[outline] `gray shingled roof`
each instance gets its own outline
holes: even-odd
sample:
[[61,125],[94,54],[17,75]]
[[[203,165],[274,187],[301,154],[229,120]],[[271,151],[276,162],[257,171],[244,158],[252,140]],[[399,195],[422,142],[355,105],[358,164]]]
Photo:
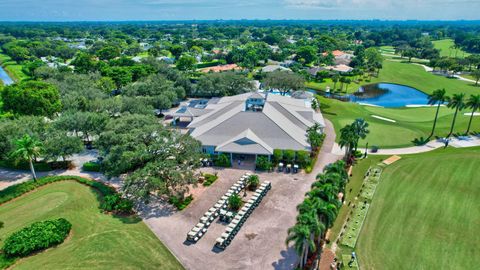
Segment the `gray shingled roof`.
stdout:
[[[240,95],[222,98],[214,104],[210,104],[206,107],[210,112],[194,119],[189,126],[191,136],[201,141],[203,145],[216,146],[216,151],[223,152],[262,154],[272,154],[274,149],[310,150],[305,131],[316,122],[324,126],[323,118],[320,113],[314,112],[305,101],[284,96],[269,94],[262,112],[245,111],[245,101],[253,94],[247,93]],[[255,98],[264,98],[266,94],[256,93]]]

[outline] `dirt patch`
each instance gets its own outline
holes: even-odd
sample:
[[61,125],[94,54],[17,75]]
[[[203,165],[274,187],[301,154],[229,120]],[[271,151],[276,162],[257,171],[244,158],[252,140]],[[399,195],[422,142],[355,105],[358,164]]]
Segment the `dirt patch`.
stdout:
[[254,233],[248,233],[250,234],[245,234],[245,236],[248,240],[252,240],[258,235]]
[[[321,256],[319,269],[322,270],[331,270],[332,263],[334,262],[335,254],[331,249],[327,248],[323,250]],[[336,269],[335,267],[334,269]]]

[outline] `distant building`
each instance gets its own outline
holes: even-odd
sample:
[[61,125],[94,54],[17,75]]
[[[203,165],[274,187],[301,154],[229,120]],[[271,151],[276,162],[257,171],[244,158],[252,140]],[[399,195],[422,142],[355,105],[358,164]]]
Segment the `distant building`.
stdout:
[[201,68],[200,71],[204,73],[213,72],[219,72],[236,70],[240,70],[243,69],[236,64],[228,64],[226,65],[213,66],[211,67]]
[[283,71],[291,71],[291,69],[284,67],[280,65],[267,65],[260,70],[265,73],[276,71],[278,70]]

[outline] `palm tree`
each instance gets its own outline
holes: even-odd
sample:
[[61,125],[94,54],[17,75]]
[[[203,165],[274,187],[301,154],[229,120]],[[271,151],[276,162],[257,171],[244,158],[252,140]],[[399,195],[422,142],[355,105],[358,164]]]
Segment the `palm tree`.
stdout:
[[341,148],[345,148],[345,160],[348,161],[350,160],[350,156],[354,145],[357,140],[353,125],[348,125],[340,129],[340,137],[339,144]]
[[346,169],[345,170],[346,165],[344,161],[340,160],[334,163],[330,164],[324,169],[324,173],[327,174],[329,174],[336,173],[340,175],[342,179],[342,181],[346,181],[348,179],[348,175]]
[[337,216],[338,210],[337,206],[334,204],[323,201],[320,200],[320,203],[316,204],[316,208],[315,209],[320,220],[324,225],[328,228],[332,226]]
[[437,104],[437,108],[435,116],[432,130],[428,138],[426,139],[428,140],[433,136],[436,125],[437,120],[440,107],[440,106],[448,100],[448,98],[446,95],[446,90],[444,89],[437,89],[439,90],[435,90],[429,97],[428,104],[431,105]]
[[338,74],[334,74],[332,77],[332,80],[334,84],[333,89],[334,92],[336,89],[337,82],[339,81],[339,76]]
[[286,241],[287,247],[289,243],[293,242],[293,246],[299,257],[300,258],[299,263],[300,269],[303,269],[306,263],[308,256],[309,249],[314,250],[316,245],[311,237],[311,232],[309,226],[302,224],[298,223],[292,227],[288,231],[288,235]]
[[453,131],[455,124],[458,111],[464,109],[466,105],[465,102],[465,94],[463,93],[459,94],[454,94],[449,100],[449,102],[447,106],[450,108],[455,108],[455,112],[452,123],[450,131],[448,135],[447,134],[447,138],[449,138],[453,132]]
[[39,156],[42,150],[42,146],[40,142],[33,138],[28,135],[24,135],[22,138],[16,141],[16,150],[11,155],[18,160],[24,160],[29,162],[30,168],[34,181],[38,180],[37,179],[35,171],[33,164],[33,161],[35,157]]
[[357,151],[358,143],[360,138],[365,139],[367,135],[369,132],[368,128],[369,124],[363,119],[361,118],[357,118],[352,125],[352,128],[356,136],[355,147],[355,152]]
[[467,135],[470,131],[472,121],[475,111],[479,109],[480,107],[480,95],[471,95],[467,101],[465,106],[471,109],[472,109],[471,115],[469,121],[468,127],[466,133]]

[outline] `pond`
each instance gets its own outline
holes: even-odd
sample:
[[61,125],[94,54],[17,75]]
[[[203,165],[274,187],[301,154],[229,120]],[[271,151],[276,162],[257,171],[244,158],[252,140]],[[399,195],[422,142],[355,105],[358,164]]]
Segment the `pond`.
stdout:
[[403,107],[407,105],[428,105],[428,95],[414,88],[407,86],[397,84],[385,83],[375,84],[365,85],[352,95],[350,95],[350,101],[385,107]]
[[3,83],[5,85],[9,85],[14,83],[14,82],[2,67],[0,65],[0,79]]

